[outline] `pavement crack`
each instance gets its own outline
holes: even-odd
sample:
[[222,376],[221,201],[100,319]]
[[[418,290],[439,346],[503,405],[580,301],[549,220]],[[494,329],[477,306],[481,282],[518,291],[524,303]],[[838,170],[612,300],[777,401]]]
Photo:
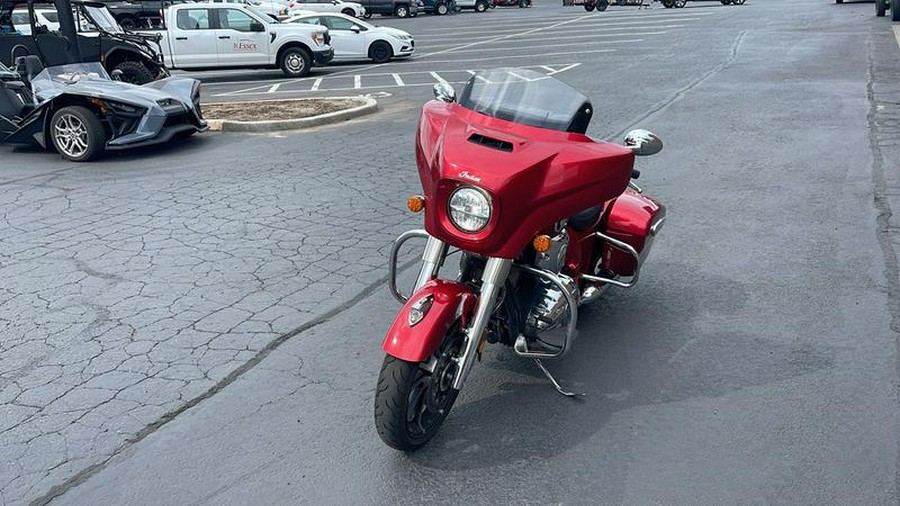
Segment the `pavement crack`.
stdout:
[[702,75],[687,85],[679,89],[669,98],[653,106],[643,114],[637,117],[630,122],[628,126],[613,134],[607,137],[606,140],[613,140],[622,138],[625,133],[636,125],[645,121],[656,114],[666,109],[671,105],[681,99],[698,86],[702,84],[722,71],[734,62],[737,58],[740,46],[747,30],[743,30],[737,36],[732,45],[729,56],[726,60]]
[[[107,467],[113,459],[135,444],[141,441],[175,419],[181,414],[213,396],[254,368],[276,349],[289,340],[307,331],[326,323],[369,297],[388,282],[388,276],[383,276],[367,286],[347,301],[272,340],[252,357],[206,391],[163,415],[128,439],[101,462],[86,467],[62,483],[54,486],[44,494],[30,502],[32,506],[43,506],[89,479]],[[399,266],[398,271],[402,272],[419,262],[419,258],[414,258]],[[305,386],[317,383],[311,380]]]
[[[895,349],[900,349],[900,267],[897,254],[891,241],[891,225],[892,211],[888,197],[885,175],[885,159],[878,139],[882,134],[879,122],[879,101],[875,91],[876,71],[875,55],[882,49],[876,46],[874,38],[871,34],[867,42],[867,98],[868,106],[867,117],[870,149],[872,153],[873,202],[876,212],[876,237],[883,255],[887,287],[888,309],[890,313],[890,328],[894,333]],[[895,475],[895,487],[900,488],[900,452],[897,453],[897,471]],[[900,359],[894,367],[900,376]],[[895,394],[900,402],[900,390],[895,389]]]

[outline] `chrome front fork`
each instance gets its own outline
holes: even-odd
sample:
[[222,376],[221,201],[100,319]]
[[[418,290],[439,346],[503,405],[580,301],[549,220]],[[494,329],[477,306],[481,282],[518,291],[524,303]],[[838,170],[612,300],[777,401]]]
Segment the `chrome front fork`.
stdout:
[[[506,279],[512,264],[512,259],[492,258],[487,260],[482,276],[482,284],[479,299],[471,325],[467,328],[464,347],[460,356],[454,359],[457,364],[458,371],[453,380],[453,388],[461,390],[465,380],[477,358],[477,351],[493,311],[497,299]],[[395,241],[390,254],[390,289],[393,296],[403,303],[409,298],[401,294],[396,284],[397,272],[397,259],[401,245],[414,237],[426,237],[427,241],[422,258],[422,262],[413,293],[429,281],[436,278],[447,253],[448,245],[423,230],[412,230],[403,234]]]
[[492,257],[487,260],[483,273],[481,290],[478,304],[472,324],[467,328],[464,348],[461,355],[455,359],[458,367],[458,372],[453,379],[453,388],[461,390],[467,376],[477,358],[477,351],[480,343],[492,314],[497,298],[504,284],[512,264],[512,260]]

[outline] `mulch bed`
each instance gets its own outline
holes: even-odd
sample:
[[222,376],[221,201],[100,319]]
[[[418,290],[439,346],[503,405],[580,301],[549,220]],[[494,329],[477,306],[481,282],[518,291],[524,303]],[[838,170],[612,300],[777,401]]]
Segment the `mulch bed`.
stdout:
[[296,119],[309,117],[349,109],[363,105],[362,101],[351,99],[313,98],[314,99],[285,100],[250,102],[202,104],[203,116],[208,119],[240,121],[258,121]]

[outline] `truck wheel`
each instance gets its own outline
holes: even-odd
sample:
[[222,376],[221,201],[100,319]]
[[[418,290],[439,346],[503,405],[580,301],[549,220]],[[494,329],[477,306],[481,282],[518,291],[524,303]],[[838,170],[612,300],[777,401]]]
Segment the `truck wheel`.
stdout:
[[475,8],[474,8],[476,12],[481,13],[485,12],[488,8],[488,6],[486,2],[482,1],[478,1],[475,5]]
[[609,4],[608,0],[600,0],[597,4],[597,10],[601,12],[606,10],[610,4]]
[[52,117],[50,124],[50,135],[53,146],[61,155],[64,159],[76,162],[90,161],[98,156],[104,151],[106,142],[106,133],[100,121],[92,111],[80,106],[68,106],[57,111]]
[[368,53],[369,58],[375,63],[385,63],[391,60],[393,53],[391,45],[384,41],[379,40],[374,42],[370,47]]
[[685,7],[686,3],[686,0],[674,0],[673,4],[675,8],[681,8]]
[[446,15],[448,12],[448,8],[446,4],[442,2],[440,2],[434,6],[434,12],[438,15]]
[[138,28],[138,20],[134,17],[128,15],[124,15],[117,19],[117,20],[122,28],[128,30],[134,30]]
[[590,12],[594,10],[596,8],[595,7],[594,3],[585,3],[583,7],[584,7],[585,11]]
[[891,13],[891,17],[892,21],[896,22],[900,21],[900,0],[891,0],[891,7],[890,5]]
[[312,62],[312,58],[306,50],[294,47],[286,49],[281,56],[280,65],[281,69],[286,76],[291,77],[303,77],[309,74]]
[[139,62],[133,61],[124,61],[116,66],[113,70],[119,70],[122,72],[121,81],[124,82],[138,85],[142,85],[154,81],[154,76],[144,65]]
[[367,11],[363,16],[364,19],[371,19],[372,15],[372,13]]
[[407,18],[409,15],[409,7],[405,4],[400,4],[396,6],[394,13],[396,17],[401,18]]
[[875,0],[876,12],[876,16],[879,17],[884,17],[886,12],[886,0]]

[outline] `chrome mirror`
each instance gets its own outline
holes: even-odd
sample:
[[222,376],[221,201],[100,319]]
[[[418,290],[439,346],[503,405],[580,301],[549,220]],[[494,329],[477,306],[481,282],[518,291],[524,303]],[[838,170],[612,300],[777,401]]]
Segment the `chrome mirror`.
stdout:
[[433,89],[434,97],[438,100],[440,100],[444,102],[451,103],[456,101],[456,96],[455,89],[449,84],[445,82],[439,82],[434,85]]
[[636,156],[646,156],[655,154],[663,149],[663,141],[656,135],[648,130],[636,129],[628,132],[625,137],[624,142],[625,147],[630,148]]

